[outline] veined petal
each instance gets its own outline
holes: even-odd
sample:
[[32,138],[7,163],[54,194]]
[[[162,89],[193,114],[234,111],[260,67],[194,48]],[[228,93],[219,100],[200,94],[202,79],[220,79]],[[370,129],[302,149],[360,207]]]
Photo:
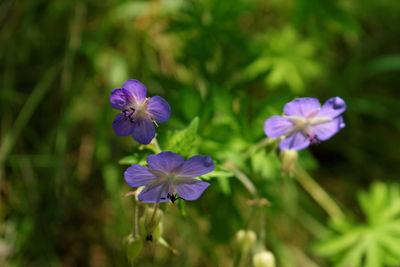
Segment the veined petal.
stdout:
[[177,180],[175,184],[175,189],[179,197],[183,198],[185,200],[195,200],[199,198],[200,196],[204,191],[210,184],[206,182],[200,181],[196,179],[192,178],[193,179],[189,178],[185,179]]
[[133,103],[134,99],[130,92],[127,90],[122,88],[122,89],[117,88],[112,91],[110,97],[110,104],[116,109],[122,110],[127,109],[128,109],[131,104]]
[[320,107],[320,103],[318,99],[314,98],[305,97],[303,98],[298,98],[291,101],[286,104],[285,105],[283,111],[287,116],[295,116],[299,117],[306,118],[313,113],[317,111]]
[[155,183],[143,189],[138,196],[138,200],[141,202],[151,203],[166,202],[170,199],[167,198],[168,190],[168,183],[164,181],[162,182]]
[[197,155],[190,158],[186,161],[176,170],[176,174],[177,176],[194,177],[200,176],[208,173],[214,170],[214,164],[212,159],[208,156]]
[[135,99],[137,103],[142,103],[146,98],[147,89],[146,88],[142,83],[137,80],[132,79],[128,79],[123,85],[123,88],[127,90],[132,94]]
[[137,164],[133,164],[125,171],[124,176],[125,179],[128,185],[132,187],[137,187],[147,185],[152,183],[158,180],[159,178],[154,173],[150,172],[148,168],[142,166]]
[[330,138],[343,128],[345,127],[345,122],[344,124],[343,119],[341,116],[336,118],[331,121],[319,124],[317,124],[311,127],[311,130],[315,136],[318,140],[324,141]]
[[170,107],[167,101],[161,97],[159,96],[155,96],[148,99],[147,110],[148,113],[156,122],[161,123],[168,121],[171,111]]
[[124,115],[122,113],[118,113],[120,114],[117,114],[113,122],[113,128],[117,135],[120,136],[127,136],[131,134],[133,130],[134,126],[134,123],[130,122],[130,120],[126,119]]
[[300,150],[309,146],[310,144],[310,139],[304,136],[301,132],[297,131],[283,140],[281,141],[279,145],[281,150],[287,150],[289,149]]
[[154,137],[155,135],[155,128],[152,121],[147,117],[142,116],[144,117],[139,118],[135,121],[133,130],[132,135],[135,141],[136,140],[138,143],[143,144],[149,144]]
[[277,138],[287,134],[292,130],[294,125],[293,124],[290,119],[287,118],[282,116],[271,116],[270,118],[265,121],[264,130],[265,133],[268,137],[273,138]]
[[158,170],[162,171],[166,173],[172,172],[174,169],[178,167],[184,163],[184,157],[181,156],[175,153],[169,151],[165,151],[158,154],[149,155],[147,158],[147,162],[152,169]]
[[317,115],[319,117],[325,117],[334,118],[338,116],[346,110],[346,104],[344,100],[342,98],[338,97],[334,97],[329,99],[323,104],[323,105]]

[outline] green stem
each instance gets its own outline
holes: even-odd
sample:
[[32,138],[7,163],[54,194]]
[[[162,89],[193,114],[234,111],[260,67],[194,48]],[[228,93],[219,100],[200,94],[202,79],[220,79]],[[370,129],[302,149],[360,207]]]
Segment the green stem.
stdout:
[[329,195],[304,169],[299,166],[296,169],[294,177],[300,184],[310,195],[325,211],[333,220],[341,219],[345,218],[345,215],[337,204]]
[[155,149],[156,151],[156,153],[161,153],[162,151],[157,140],[156,135],[153,140]]
[[233,172],[238,179],[255,199],[259,198],[258,197],[257,191],[254,185],[248,177],[235,166],[232,162],[228,161],[224,164],[225,167]]
[[133,226],[134,232],[134,236],[140,235],[139,234],[139,212],[138,207],[139,205],[137,201],[135,201],[134,216],[134,228]]

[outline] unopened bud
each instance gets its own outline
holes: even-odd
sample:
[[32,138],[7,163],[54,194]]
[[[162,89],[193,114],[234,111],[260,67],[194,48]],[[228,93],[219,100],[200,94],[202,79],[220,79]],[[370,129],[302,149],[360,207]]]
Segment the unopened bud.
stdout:
[[141,238],[136,238],[131,235],[126,238],[126,250],[127,256],[130,262],[132,262],[139,254],[143,246],[143,242]]
[[298,152],[295,150],[292,149],[288,150],[283,150],[280,152],[281,166],[281,170],[285,172],[292,172],[295,165],[297,161],[298,157]]
[[237,250],[238,250],[244,254],[247,254],[253,247],[255,243],[256,239],[256,234],[251,230],[244,230],[242,229],[237,232],[235,236],[234,244]]
[[162,235],[163,229],[163,225],[161,221],[156,227],[154,230],[153,234],[152,235],[154,241],[155,239],[155,241],[159,239]]
[[[144,215],[140,218],[139,222],[140,230],[141,235],[147,239],[145,240],[151,241],[153,240],[153,236],[155,231],[160,223],[163,216],[163,212],[162,211],[158,209],[154,212],[154,208],[146,208]],[[161,230],[158,231],[160,231],[160,235],[158,236],[161,236]]]
[[261,251],[253,256],[253,263],[254,267],[275,267],[275,258],[273,253],[269,251]]

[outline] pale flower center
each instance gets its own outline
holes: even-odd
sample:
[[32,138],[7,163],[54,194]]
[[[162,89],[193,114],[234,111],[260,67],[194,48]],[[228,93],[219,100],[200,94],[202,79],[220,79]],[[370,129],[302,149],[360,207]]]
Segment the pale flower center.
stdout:
[[293,129],[286,135],[289,136],[295,132],[300,131],[305,137],[309,137],[314,140],[315,136],[311,129],[311,126],[315,126],[314,125],[326,123],[332,121],[332,118],[328,117],[315,117],[315,113],[310,114],[307,118],[296,117],[294,116],[290,116],[286,117],[293,123]]

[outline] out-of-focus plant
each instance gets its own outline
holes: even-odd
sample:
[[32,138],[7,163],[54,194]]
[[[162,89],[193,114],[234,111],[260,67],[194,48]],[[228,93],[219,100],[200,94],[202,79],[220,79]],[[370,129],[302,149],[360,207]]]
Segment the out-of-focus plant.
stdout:
[[312,40],[308,40],[303,38],[292,28],[288,26],[283,29],[266,34],[258,38],[255,43],[256,51],[262,51],[260,56],[249,65],[245,70],[245,74],[250,79],[261,75],[265,76],[264,80],[268,88],[272,90],[280,87],[289,86],[292,91],[296,93],[301,93],[305,90],[305,86],[309,81],[323,73],[323,66],[316,59],[316,48]]
[[314,251],[320,255],[329,258],[337,266],[351,266],[355,267],[362,266],[370,267],[391,266],[396,266],[400,264],[400,186],[397,184],[385,184],[381,182],[376,182],[371,187],[369,192],[360,192],[358,195],[358,200],[361,209],[365,217],[365,223],[347,218],[331,225],[331,230],[319,243],[314,246]]

